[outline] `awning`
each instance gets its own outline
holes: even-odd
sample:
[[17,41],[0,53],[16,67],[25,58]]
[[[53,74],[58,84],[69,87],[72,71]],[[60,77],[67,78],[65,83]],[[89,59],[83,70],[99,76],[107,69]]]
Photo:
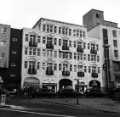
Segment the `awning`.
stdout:
[[36,77],[28,77],[26,78],[25,78],[24,82],[24,86],[39,86],[40,84],[39,78],[38,80]]
[[54,83],[42,83],[42,85],[47,86],[56,86],[58,84]]

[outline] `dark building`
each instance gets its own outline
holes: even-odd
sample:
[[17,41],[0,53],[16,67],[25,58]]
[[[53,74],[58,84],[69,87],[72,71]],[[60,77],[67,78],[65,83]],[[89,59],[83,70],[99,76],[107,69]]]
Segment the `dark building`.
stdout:
[[11,28],[10,41],[10,47],[9,54],[10,52],[9,57],[9,76],[6,80],[5,85],[6,83],[6,88],[9,89],[19,89],[21,84],[21,55],[22,39],[22,30],[18,29],[15,29]]

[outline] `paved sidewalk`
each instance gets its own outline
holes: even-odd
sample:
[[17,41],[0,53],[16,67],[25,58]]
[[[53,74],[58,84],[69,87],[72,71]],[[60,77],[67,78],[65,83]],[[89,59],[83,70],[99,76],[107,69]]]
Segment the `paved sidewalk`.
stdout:
[[100,111],[111,112],[115,112],[120,113],[120,103],[117,102],[107,98],[80,98],[79,101],[79,105],[76,104],[76,99],[42,99],[41,101],[52,103],[62,104],[67,105],[76,106],[78,109],[79,107],[82,108],[80,107],[86,108],[84,107],[91,109],[95,109]]
[[91,110],[90,109],[94,110],[94,109],[96,110],[108,112],[113,112],[120,113],[120,102],[114,101],[112,99],[106,98],[79,98],[79,105],[76,104],[76,99],[74,98],[45,98],[47,99],[42,98],[38,98],[34,99],[35,98],[27,99],[22,99],[18,98],[20,99],[16,99],[9,101],[11,102],[6,104],[13,105],[18,105],[19,108],[19,106],[26,107],[31,107],[35,108],[39,107],[41,103],[48,103],[46,104],[50,103],[57,104],[62,104],[67,106],[71,106],[72,108],[81,109],[86,109],[89,110],[87,109]]

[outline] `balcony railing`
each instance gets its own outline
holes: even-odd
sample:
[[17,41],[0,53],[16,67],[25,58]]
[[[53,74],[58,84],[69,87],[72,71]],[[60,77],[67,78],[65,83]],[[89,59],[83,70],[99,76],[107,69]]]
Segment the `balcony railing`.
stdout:
[[93,49],[91,49],[90,52],[92,54],[97,54],[97,50]]
[[69,50],[69,47],[65,45],[63,45],[62,48],[62,50]]
[[54,73],[52,69],[47,69],[46,71],[46,75],[54,75]]
[[81,72],[77,72],[77,76],[80,77],[84,77],[84,72],[80,71]]
[[54,48],[53,44],[50,43],[49,45],[47,42],[46,47],[48,49],[54,49]]
[[28,74],[37,74],[37,70],[34,68],[29,68],[28,70]]
[[108,44],[108,39],[106,39],[108,38],[104,39],[104,44]]
[[62,71],[62,75],[65,76],[70,76],[70,71]]
[[84,51],[82,47],[77,47],[77,52],[83,53]]
[[30,40],[29,45],[31,47],[37,47],[37,42],[31,42]]
[[93,72],[91,75],[93,78],[98,78],[98,73]]

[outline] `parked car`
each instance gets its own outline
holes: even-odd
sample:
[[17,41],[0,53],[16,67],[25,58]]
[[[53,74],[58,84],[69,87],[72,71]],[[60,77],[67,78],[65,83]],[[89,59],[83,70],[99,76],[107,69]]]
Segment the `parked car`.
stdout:
[[76,93],[72,87],[66,87],[58,91],[58,96],[63,97],[75,97],[75,95]]
[[5,93],[10,96],[16,96],[18,93],[19,92],[15,89],[11,90],[5,90]]
[[52,90],[46,89],[48,88],[41,88],[39,92],[39,97],[55,97],[56,93]]
[[103,96],[103,95],[100,89],[98,88],[89,88],[91,89],[87,89],[85,93],[85,96],[90,97],[99,97]]

